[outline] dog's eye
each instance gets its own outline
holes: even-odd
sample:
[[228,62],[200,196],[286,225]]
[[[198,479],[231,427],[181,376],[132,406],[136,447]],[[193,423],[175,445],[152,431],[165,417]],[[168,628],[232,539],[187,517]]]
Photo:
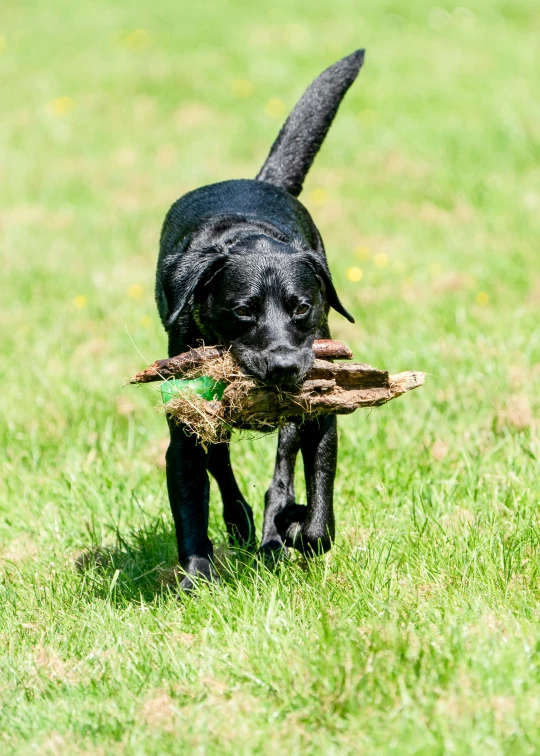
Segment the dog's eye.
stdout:
[[295,316],[299,316],[306,315],[310,308],[311,307],[307,304],[302,304],[298,306],[297,306],[294,313]]
[[238,317],[242,318],[246,318],[251,316],[252,314],[251,310],[246,306],[240,306],[234,309],[234,311]]

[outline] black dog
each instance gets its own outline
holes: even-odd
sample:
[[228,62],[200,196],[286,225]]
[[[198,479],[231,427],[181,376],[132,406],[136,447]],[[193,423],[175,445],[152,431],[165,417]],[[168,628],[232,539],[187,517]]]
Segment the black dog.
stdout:
[[[200,343],[227,345],[246,373],[269,385],[291,386],[301,381],[313,363],[313,339],[330,337],[327,317],[330,306],[354,323],[338,299],[331,277],[320,235],[306,208],[297,200],[306,174],[324,139],[344,95],[357,76],[365,54],[359,50],[330,67],[310,85],[286,121],[256,179],[228,181],[203,187],[184,196],[171,207],[163,225],[156,281],[156,297],[160,316],[169,335],[169,356],[178,354]],[[261,554],[270,562],[289,546],[311,555],[328,551],[334,538],[333,488],[337,453],[337,427],[334,415],[320,419],[288,424],[280,429],[274,478],[266,495]],[[256,533],[251,508],[241,494],[231,468],[228,444],[216,444],[207,452],[179,426],[170,421],[171,442],[166,456],[169,499],[176,528],[180,564],[186,573],[181,586],[188,591],[194,585],[190,575],[214,579],[213,548],[208,536],[209,470],[218,482],[223,502],[224,518],[231,542],[253,547]],[[294,467],[298,450],[302,450],[307,490],[307,507],[295,504]]]

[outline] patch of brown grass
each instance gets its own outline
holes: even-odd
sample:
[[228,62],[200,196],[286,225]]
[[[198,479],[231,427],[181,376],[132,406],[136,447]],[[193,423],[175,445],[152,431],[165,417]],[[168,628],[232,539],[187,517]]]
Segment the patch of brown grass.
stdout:
[[210,121],[212,116],[212,111],[205,106],[199,103],[187,103],[176,111],[174,119],[178,127],[183,130],[187,130],[202,126]]
[[469,205],[459,201],[452,209],[448,210],[440,207],[431,202],[424,202],[420,205],[415,205],[407,201],[397,203],[396,212],[403,217],[414,218],[419,220],[429,225],[443,227],[448,227],[457,223],[461,223],[469,221],[474,217],[474,209]]
[[128,396],[124,394],[121,394],[116,397],[116,407],[118,414],[124,416],[128,416],[134,413],[137,408],[137,406],[134,402],[130,400]]
[[409,158],[408,156],[401,152],[395,151],[391,151],[386,156],[384,162],[384,166],[388,175],[401,176],[406,176],[409,178],[423,178],[431,173],[431,168],[428,163]]
[[84,676],[81,667],[81,662],[77,660],[65,660],[53,649],[41,644],[36,647],[33,659],[36,670],[52,682],[66,684],[75,684],[80,683]]
[[500,410],[497,415],[497,430],[500,432],[505,428],[510,430],[523,431],[531,427],[534,422],[533,414],[527,396],[520,394],[516,394],[508,397],[505,408]]
[[540,279],[537,279],[534,285],[529,294],[528,299],[529,304],[537,307],[540,306]]
[[145,701],[141,709],[141,718],[151,729],[158,729],[167,732],[174,732],[178,727],[178,721],[180,714],[180,709],[172,697],[166,691],[155,691],[153,695]]
[[469,510],[456,505],[450,513],[442,516],[441,523],[444,528],[450,530],[460,530],[467,527],[475,521],[475,514]]
[[7,544],[0,552],[0,562],[5,560],[14,564],[19,564],[27,560],[34,558],[38,555],[39,551],[38,545],[26,538],[18,537]]
[[165,455],[169,444],[169,438],[163,438],[156,442],[154,442],[148,446],[144,453],[149,462],[161,469],[165,469],[166,463]]
[[432,458],[439,462],[440,462],[447,456],[448,452],[448,448],[446,444],[441,440],[437,439],[432,445],[430,449],[430,454]]
[[46,756],[60,756],[68,753],[68,746],[64,738],[57,732],[53,731],[47,735],[47,736],[42,742],[40,748],[40,752]]
[[453,293],[471,287],[472,278],[454,273],[449,273],[444,275],[443,275],[434,282],[433,289],[436,293]]

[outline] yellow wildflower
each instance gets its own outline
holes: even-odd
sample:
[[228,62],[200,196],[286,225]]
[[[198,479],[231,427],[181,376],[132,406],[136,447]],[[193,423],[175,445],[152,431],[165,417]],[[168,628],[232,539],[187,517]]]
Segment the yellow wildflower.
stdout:
[[318,206],[322,206],[328,201],[329,197],[329,193],[326,189],[322,188],[315,188],[310,194],[310,198],[313,203]]
[[363,275],[363,270],[357,267],[352,267],[348,269],[346,274],[348,279],[353,282],[358,282],[362,279]]
[[253,92],[253,84],[250,80],[246,79],[237,79],[232,82],[231,86],[232,92],[236,97],[244,99],[249,97]]
[[362,120],[364,120],[370,122],[376,119],[376,112],[372,110],[368,109],[364,109],[358,113],[358,117]]
[[73,298],[72,303],[76,309],[83,309],[87,307],[88,301],[86,296],[84,295],[77,295]]
[[387,254],[385,253],[377,253],[374,257],[374,262],[377,267],[385,267],[388,265],[389,259]]
[[49,107],[54,115],[62,117],[68,114],[73,108],[74,103],[72,98],[68,96],[62,96],[52,99],[49,103]]
[[285,111],[285,104],[281,99],[277,98],[272,98],[268,100],[265,106],[266,112],[271,116],[275,118],[281,117]]
[[136,50],[141,50],[147,47],[149,42],[149,33],[144,29],[136,29],[127,34],[124,41],[126,46],[131,49]]
[[481,306],[485,306],[488,304],[489,300],[489,296],[486,292],[482,291],[481,291],[477,293],[476,300],[477,304]]
[[129,297],[134,299],[138,299],[142,296],[144,291],[142,286],[139,284],[133,284],[128,287],[127,292]]
[[368,260],[372,256],[372,252],[369,248],[363,245],[357,245],[354,251],[356,256],[361,260]]

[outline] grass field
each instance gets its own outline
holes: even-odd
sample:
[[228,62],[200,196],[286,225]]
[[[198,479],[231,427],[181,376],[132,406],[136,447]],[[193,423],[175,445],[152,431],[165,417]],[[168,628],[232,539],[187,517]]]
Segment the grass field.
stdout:
[[[535,754],[540,752],[540,440],[540,106],[538,98],[540,10],[534,0],[471,0],[466,8],[449,4],[299,0],[259,6],[246,0],[211,3],[70,1],[4,3],[0,15],[0,235],[2,251],[0,550],[0,752],[4,754]],[[228,178],[255,176],[288,109],[320,70],[361,45],[368,49],[365,67],[346,100],[302,196],[322,231],[337,286],[357,325],[333,318],[333,332],[354,348],[357,359],[395,371],[414,368],[430,374],[424,388],[376,411],[359,413],[341,420],[337,500],[338,538],[329,556],[309,564],[297,558],[274,574],[237,564],[227,551],[217,491],[212,483],[211,532],[224,566],[221,584],[191,599],[179,598],[171,577],[176,552],[164,481],[165,422],[154,390],[123,388],[124,378],[167,351],[153,300],[153,277],[161,222],[171,202],[190,188]],[[233,461],[260,528],[264,492],[271,476],[276,437],[234,442]]]

